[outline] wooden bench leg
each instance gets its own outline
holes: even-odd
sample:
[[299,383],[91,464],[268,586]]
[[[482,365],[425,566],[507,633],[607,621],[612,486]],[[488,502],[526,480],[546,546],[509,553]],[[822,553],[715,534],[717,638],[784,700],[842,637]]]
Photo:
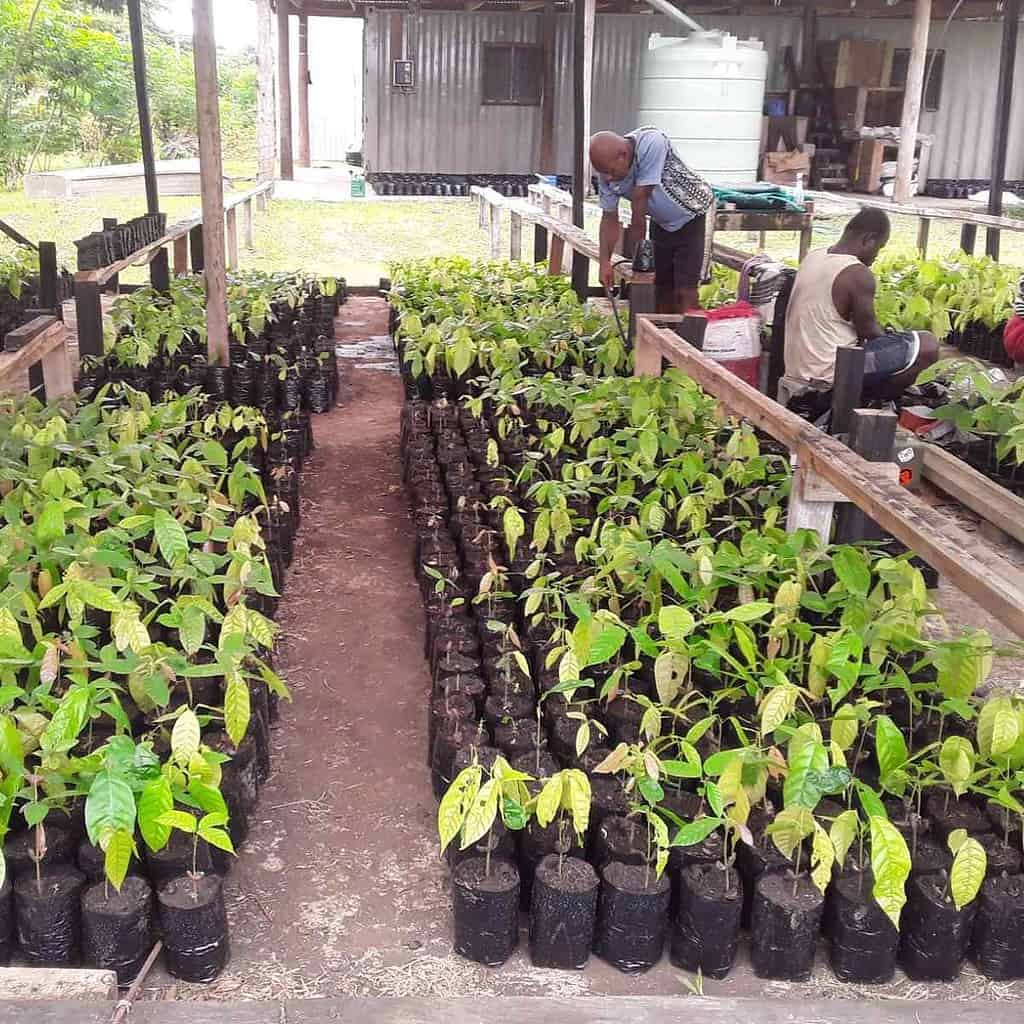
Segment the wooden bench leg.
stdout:
[[182,235],[174,240],[173,245],[173,272],[176,277],[183,276],[188,273],[188,259],[189,255],[188,246],[188,235]]
[[510,259],[517,262],[522,260],[522,219],[520,215],[513,211],[510,214]]
[[490,257],[493,261],[501,258],[501,208],[493,203],[489,208]]
[[553,235],[550,240],[550,244],[548,272],[549,276],[558,276],[563,273],[564,255],[564,241],[559,235]]
[[45,355],[41,361],[42,365],[42,375],[47,401],[73,393],[73,377],[70,362],[70,357],[66,343],[62,343]]
[[811,500],[805,496],[805,488],[812,475],[803,466],[798,464],[792,477],[786,528],[790,534],[800,529],[810,529],[816,531],[823,542],[828,543],[831,534],[834,508],[834,503],[830,501]]
[[227,265],[228,269],[236,269],[239,264],[238,229],[237,218],[237,208],[231,207],[226,212],[226,233]]
[[254,249],[254,216],[252,199],[248,199],[242,206],[243,218],[243,235],[244,247],[250,251]]

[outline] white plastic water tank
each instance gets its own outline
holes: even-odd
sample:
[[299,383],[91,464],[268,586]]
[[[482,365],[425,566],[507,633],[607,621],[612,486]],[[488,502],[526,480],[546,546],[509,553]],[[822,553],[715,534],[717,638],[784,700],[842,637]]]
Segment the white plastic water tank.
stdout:
[[720,31],[692,33],[688,38],[667,38],[653,33],[642,63],[639,114],[639,124],[657,126],[670,137],[683,162],[715,184],[746,184],[757,180],[768,57],[760,40],[741,40]]

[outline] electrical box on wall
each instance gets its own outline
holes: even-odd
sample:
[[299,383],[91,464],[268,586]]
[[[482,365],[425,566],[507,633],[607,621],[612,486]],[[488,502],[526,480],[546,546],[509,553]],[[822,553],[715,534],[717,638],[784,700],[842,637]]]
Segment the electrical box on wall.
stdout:
[[392,88],[410,89],[414,88],[415,80],[414,61],[410,59],[397,59],[392,62]]

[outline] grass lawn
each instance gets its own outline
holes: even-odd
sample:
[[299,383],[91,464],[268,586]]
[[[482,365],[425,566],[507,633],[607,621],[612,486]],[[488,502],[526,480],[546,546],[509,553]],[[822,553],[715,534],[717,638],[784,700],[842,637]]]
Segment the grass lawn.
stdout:
[[[475,200],[440,200],[355,200],[341,203],[271,202],[269,213],[256,215],[256,251],[242,254],[242,266],[268,270],[299,269],[340,274],[356,285],[374,284],[384,274],[391,259],[457,254],[483,260],[488,254],[486,233],[478,228]],[[144,211],[142,199],[103,197],[85,200],[27,200],[21,193],[0,193],[0,216],[32,239],[55,240],[64,266],[75,267],[74,240],[98,228],[104,216],[127,219]],[[952,223],[933,221],[929,255],[942,256],[958,251],[959,228]],[[917,218],[895,216],[892,248],[913,251],[917,235]],[[797,235],[778,233],[768,235],[768,251],[781,258],[796,259]],[[193,214],[199,206],[196,197],[169,197],[162,202],[171,222]],[[1003,233],[1003,260],[1024,267],[1024,233]],[[827,245],[836,239],[846,218],[832,218],[816,223],[814,245]],[[720,240],[738,248],[756,252],[757,235],[724,234]],[[126,282],[145,280],[144,268],[122,275]],[[527,258],[532,250],[532,233],[525,231],[523,241]],[[596,232],[597,214],[590,211],[587,226],[592,235]],[[984,251],[984,231],[979,231],[978,252]],[[505,253],[508,245],[506,221],[501,251]]]

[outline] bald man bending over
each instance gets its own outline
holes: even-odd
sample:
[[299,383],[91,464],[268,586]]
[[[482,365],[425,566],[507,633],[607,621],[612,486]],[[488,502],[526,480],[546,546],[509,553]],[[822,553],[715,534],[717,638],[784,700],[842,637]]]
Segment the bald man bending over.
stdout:
[[598,175],[602,219],[600,229],[600,281],[609,290],[614,282],[612,269],[613,257],[622,233],[617,209],[621,197],[631,201],[632,219],[626,234],[627,252],[645,237],[647,216],[652,219],[657,312],[680,313],[699,307],[699,285],[707,275],[709,255],[706,243],[706,218],[714,203],[713,189],[681,161],[666,134],[655,127],[644,127],[623,136],[605,130],[594,135],[590,143],[590,161]]

